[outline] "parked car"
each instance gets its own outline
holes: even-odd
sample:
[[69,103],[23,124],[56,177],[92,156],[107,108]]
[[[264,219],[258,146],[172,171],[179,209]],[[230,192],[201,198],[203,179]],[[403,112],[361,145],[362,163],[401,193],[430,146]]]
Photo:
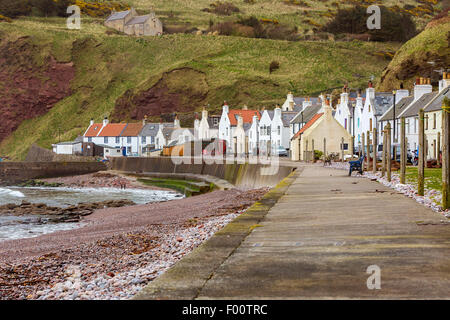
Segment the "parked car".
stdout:
[[288,152],[284,147],[280,146],[275,150],[275,154],[280,157],[286,157],[288,156]]
[[[401,152],[400,145],[395,145],[396,154],[395,156],[395,160],[399,162],[400,162],[401,158]],[[382,157],[383,145],[378,145],[377,156],[377,160],[382,161]],[[412,163],[413,163],[413,157],[410,151],[408,151],[407,154],[407,162]],[[391,146],[391,159],[394,160],[394,153],[393,155],[394,150],[394,146]]]

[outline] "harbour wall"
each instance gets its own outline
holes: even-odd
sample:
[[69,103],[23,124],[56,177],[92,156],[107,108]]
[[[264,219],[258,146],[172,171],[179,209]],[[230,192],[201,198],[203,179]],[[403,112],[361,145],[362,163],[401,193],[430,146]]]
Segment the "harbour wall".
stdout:
[[48,178],[66,176],[86,174],[100,171],[107,170],[107,166],[103,163],[99,162],[0,162],[0,185],[8,185],[20,183],[31,179]]
[[[110,169],[130,173],[142,174],[149,173],[205,175],[216,177],[227,181],[236,186],[252,188],[267,186],[274,186],[296,169],[294,167],[279,165],[271,165],[243,163],[218,163],[208,164],[203,161],[195,164],[193,159],[183,159],[184,163],[176,164],[169,158],[160,157],[156,158],[134,158],[130,157],[126,158],[111,158]],[[176,160],[181,163],[181,158]]]

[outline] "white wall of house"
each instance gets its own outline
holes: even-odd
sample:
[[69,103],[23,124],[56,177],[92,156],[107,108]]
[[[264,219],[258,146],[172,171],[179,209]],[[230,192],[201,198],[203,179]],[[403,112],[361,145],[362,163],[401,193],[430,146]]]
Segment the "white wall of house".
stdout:
[[229,106],[225,104],[223,107],[222,113],[219,124],[219,129],[218,134],[219,132],[219,139],[225,140],[226,141],[228,146],[231,146],[232,138],[232,132],[230,120],[228,115],[229,111]]
[[198,139],[203,140],[208,140],[212,138],[213,138],[212,131],[211,133],[208,121],[208,111],[205,109],[203,109],[202,113],[202,117],[199,123],[198,128]]
[[73,153],[73,145],[71,144],[54,144],[53,147],[53,152],[57,154],[61,154],[72,155]]
[[246,133],[243,127],[243,119],[240,115],[237,118],[237,125],[234,129],[233,136],[233,152],[238,155],[242,155],[246,154],[247,150],[246,145]]
[[361,117],[361,133],[367,133],[367,131],[371,131],[372,133],[372,129],[377,126],[375,114],[375,106],[373,105],[375,97],[375,89],[370,87],[366,89],[366,98],[363,109]]
[[271,132],[272,120],[267,110],[264,110],[262,114],[261,118],[259,122],[259,144],[261,152],[265,154],[271,150],[267,150],[271,144]]
[[255,115],[253,118],[252,124],[249,130],[248,131],[248,147],[249,153],[253,155],[257,155],[257,153],[259,142],[259,121],[257,116]]
[[337,106],[336,109],[335,118],[350,134],[351,132],[351,118],[352,116],[350,111],[348,107],[349,100],[349,96],[347,92],[343,92],[340,96],[340,102]]

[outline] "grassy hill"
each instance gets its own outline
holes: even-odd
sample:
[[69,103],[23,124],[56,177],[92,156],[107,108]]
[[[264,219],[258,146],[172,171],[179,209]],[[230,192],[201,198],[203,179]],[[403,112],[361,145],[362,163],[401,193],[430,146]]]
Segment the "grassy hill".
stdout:
[[436,86],[441,75],[438,71],[443,70],[448,70],[450,63],[450,18],[446,17],[435,21],[431,22],[424,31],[404,44],[397,52],[388,67],[383,73],[379,84],[377,88],[383,91],[398,88],[402,82],[406,87],[411,88],[414,82],[417,77],[432,77],[432,84]]
[[[0,143],[0,155],[7,155],[15,159],[23,159],[28,149],[34,143],[47,148],[54,142],[70,140],[83,133],[91,117],[99,120],[106,115],[122,121],[141,119],[145,110],[155,120],[159,119],[158,112],[169,113],[175,110],[184,112],[181,116],[185,125],[192,126],[192,111],[201,109],[203,105],[210,104],[212,111],[220,109],[223,101],[227,100],[232,107],[244,104],[254,108],[270,107],[283,102],[288,91],[298,94],[312,94],[329,88],[342,86],[347,80],[351,87],[364,87],[371,74],[378,78],[389,61],[373,52],[396,51],[400,45],[393,43],[341,42],[293,42],[233,37],[186,35],[182,34],[168,35],[157,38],[136,38],[118,34],[108,35],[98,19],[83,19],[81,31],[66,29],[64,18],[22,18],[10,23],[0,23],[0,47],[20,40],[30,44],[32,60],[38,65],[45,65],[51,56],[60,62],[73,62],[76,72],[71,84],[72,94],[59,102],[44,115],[24,121],[14,133]],[[147,92],[152,92],[153,105],[157,105],[159,97],[163,103],[159,110],[155,109],[147,110]],[[268,66],[274,59],[280,63],[280,68],[270,75]]]
[[123,2],[125,2],[144,12],[154,8],[159,17],[163,19],[165,23],[174,24],[179,24],[188,23],[193,26],[203,29],[207,29],[210,20],[217,21],[235,20],[237,16],[248,16],[253,15],[258,18],[262,18],[280,21],[278,22],[292,26],[297,26],[301,32],[323,25],[333,16],[337,9],[352,6],[356,4],[367,5],[374,3],[387,6],[400,11],[412,16],[419,28],[423,28],[426,24],[433,14],[422,8],[429,3],[435,11],[441,8],[443,1],[437,0],[425,0],[421,1],[413,0],[379,0],[375,1],[367,0],[266,0],[243,1],[245,0],[222,0],[222,2],[229,2],[238,7],[240,11],[228,16],[219,15],[202,11],[216,1],[206,0],[128,0]]

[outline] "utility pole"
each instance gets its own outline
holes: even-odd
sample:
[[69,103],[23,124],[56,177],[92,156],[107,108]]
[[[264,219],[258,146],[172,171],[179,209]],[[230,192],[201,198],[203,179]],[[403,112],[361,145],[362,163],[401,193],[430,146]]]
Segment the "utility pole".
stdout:
[[406,124],[405,121],[405,117],[401,118],[401,156],[400,163],[401,167],[400,172],[400,182],[401,184],[405,184],[406,174],[406,162],[407,158],[406,154],[407,150],[406,143],[406,132],[405,128]]
[[386,149],[387,141],[386,137],[387,137],[386,129],[385,128],[382,132],[383,136],[383,140],[382,157],[382,172],[381,176],[383,177],[385,176],[386,168]]
[[[364,157],[365,155],[365,135],[364,131],[361,135],[361,152]],[[364,168],[365,161],[363,158],[362,164],[361,164],[364,170]]]
[[441,166],[441,158],[440,160],[441,151],[440,153],[441,145],[440,141],[441,139],[441,134],[439,131],[437,134],[437,142],[436,140],[437,146],[437,165],[438,167]]
[[367,139],[366,144],[367,152],[366,150],[367,154],[367,171],[371,170],[370,169],[370,160],[371,156],[370,151],[370,131],[367,131],[367,134],[366,139]]
[[386,127],[386,138],[387,142],[386,149],[387,154],[386,158],[387,176],[388,181],[391,182],[391,164],[392,166],[391,160],[392,156],[391,155],[391,127],[389,122]]
[[442,206],[444,210],[449,209],[450,207],[450,153],[449,149],[450,139],[450,99],[444,99],[442,110],[442,133],[443,141],[442,145],[443,149],[442,154]]
[[374,126],[373,131],[372,143],[373,151],[373,173],[375,174],[377,171],[377,147],[378,143],[377,130]]
[[419,149],[418,170],[418,195],[420,196],[424,196],[424,166],[425,168],[424,161],[425,150],[424,147],[425,142],[424,127],[424,111],[422,108],[419,112]]

